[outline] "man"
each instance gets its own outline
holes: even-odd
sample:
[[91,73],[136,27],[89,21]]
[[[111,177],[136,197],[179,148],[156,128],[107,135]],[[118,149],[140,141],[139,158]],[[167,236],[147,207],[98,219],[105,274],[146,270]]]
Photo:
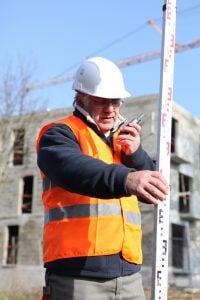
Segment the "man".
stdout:
[[142,264],[140,211],[138,205],[138,199],[147,203],[156,204],[160,201],[165,200],[168,190],[167,183],[161,174],[155,170],[154,163],[140,145],[140,139],[141,127],[133,122],[123,127],[124,119],[119,113],[123,100],[130,95],[125,88],[121,72],[113,62],[101,57],[94,57],[83,62],[75,76],[73,87],[76,93],[74,103],[75,109],[73,115],[46,125],[41,131],[37,140],[38,165],[42,173],[43,181],[43,201],[45,214],[44,223],[44,265],[46,269],[46,285],[44,293],[49,300],[80,300],[89,299],[96,300],[123,299],[140,300],[145,299],[139,272]]

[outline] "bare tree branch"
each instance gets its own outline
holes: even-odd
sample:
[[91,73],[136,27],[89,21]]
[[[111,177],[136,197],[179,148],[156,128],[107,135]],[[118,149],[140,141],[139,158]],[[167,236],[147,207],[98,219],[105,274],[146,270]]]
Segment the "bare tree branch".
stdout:
[[[0,74],[0,184],[5,178],[6,170],[9,165],[13,163],[14,152],[14,148],[19,147],[18,144],[23,145],[23,141],[24,135],[20,135],[20,129],[23,133],[23,129],[28,127],[31,122],[32,114],[41,108],[46,103],[43,101],[38,102],[38,99],[33,97],[33,92],[24,88],[32,81],[33,71],[30,65],[25,65],[21,63],[15,70],[11,65],[6,66],[5,70]],[[22,148],[22,147],[16,151],[24,152],[29,150],[26,147]],[[17,118],[17,128],[13,128],[13,123]],[[21,137],[21,141],[19,141],[19,137]]]

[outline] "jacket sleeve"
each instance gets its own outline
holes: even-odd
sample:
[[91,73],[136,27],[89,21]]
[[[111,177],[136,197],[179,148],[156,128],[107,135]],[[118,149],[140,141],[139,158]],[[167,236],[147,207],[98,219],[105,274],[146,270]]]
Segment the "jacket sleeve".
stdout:
[[[147,153],[142,147],[141,144],[137,151],[132,154],[127,156],[123,153],[122,154],[122,161],[124,165],[135,168],[136,171],[146,170],[150,170],[152,171],[156,170],[156,162],[151,159]],[[140,197],[138,197],[138,199],[139,201],[144,203],[149,204],[146,200]]]
[[45,175],[57,185],[72,192],[104,199],[113,198],[118,198],[122,196],[127,196],[128,194],[125,187],[125,180],[128,173],[135,170],[134,168],[130,168],[121,164],[107,164],[99,160],[82,153],[77,140],[70,128],[63,124],[56,124],[45,132],[40,141],[37,162],[40,169]]
[[152,170],[152,171],[156,170],[156,165],[155,161],[152,160],[147,153],[142,147],[141,144],[137,151],[132,154],[127,156],[123,153],[122,154],[122,163],[128,167],[132,167],[139,171],[142,170]]

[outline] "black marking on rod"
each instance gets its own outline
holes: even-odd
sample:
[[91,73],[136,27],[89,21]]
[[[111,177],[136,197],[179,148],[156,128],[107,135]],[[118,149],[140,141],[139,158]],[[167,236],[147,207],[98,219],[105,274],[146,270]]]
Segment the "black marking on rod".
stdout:
[[159,224],[163,224],[164,213],[163,209],[160,209],[159,212]]
[[167,251],[167,240],[163,240],[163,247],[162,245],[163,250],[164,250],[162,254],[165,255],[166,255]]
[[163,271],[157,271],[157,285],[160,286],[161,286],[162,272]]

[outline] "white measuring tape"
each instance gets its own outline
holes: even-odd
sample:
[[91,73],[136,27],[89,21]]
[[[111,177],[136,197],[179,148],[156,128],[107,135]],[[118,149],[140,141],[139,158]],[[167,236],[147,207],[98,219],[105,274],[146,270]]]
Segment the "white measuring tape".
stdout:
[[[159,111],[158,134],[157,161],[157,168],[169,182],[170,180],[170,165],[171,143],[171,128],[172,112],[173,90],[174,61],[175,43],[176,12],[176,0],[167,0],[163,6],[163,25],[162,48],[160,94]],[[169,221],[170,199],[169,194],[165,202],[159,202],[158,206],[155,207],[154,230],[153,251],[153,261],[152,284],[151,300],[167,300],[168,284],[168,252],[169,230]]]

